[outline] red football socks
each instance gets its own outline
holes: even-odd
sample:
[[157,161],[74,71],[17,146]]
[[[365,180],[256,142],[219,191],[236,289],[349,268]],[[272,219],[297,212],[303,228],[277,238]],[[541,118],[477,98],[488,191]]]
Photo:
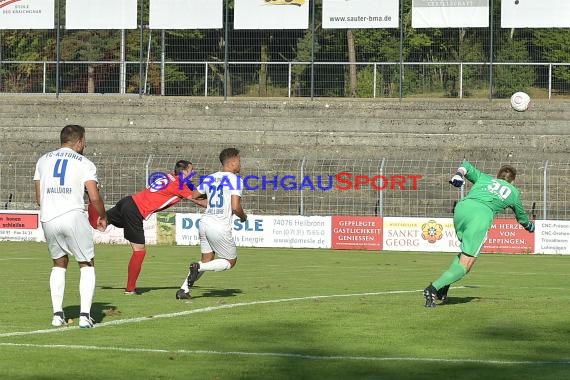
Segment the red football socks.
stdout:
[[127,282],[126,291],[134,291],[136,288],[136,284],[137,280],[142,268],[142,264],[144,260],[146,252],[144,249],[140,251],[133,251],[128,267],[128,277]]

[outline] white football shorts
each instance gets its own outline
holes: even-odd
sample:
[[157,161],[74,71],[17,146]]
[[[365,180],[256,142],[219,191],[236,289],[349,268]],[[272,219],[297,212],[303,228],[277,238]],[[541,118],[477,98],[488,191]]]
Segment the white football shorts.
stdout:
[[90,262],[94,257],[93,230],[84,211],[73,210],[46,222],[42,222],[42,226],[45,236],[51,258],[55,260],[66,255],[74,256],[78,262]]
[[215,252],[218,258],[229,259],[237,259],[237,249],[232,236],[232,231],[230,227],[226,225],[219,225],[219,223],[208,223],[201,220],[199,228],[199,234],[201,250],[201,254]]

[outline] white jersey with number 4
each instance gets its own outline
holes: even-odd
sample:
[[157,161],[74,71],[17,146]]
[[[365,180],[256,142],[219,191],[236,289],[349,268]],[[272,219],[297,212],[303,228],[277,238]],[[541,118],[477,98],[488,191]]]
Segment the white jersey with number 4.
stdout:
[[34,180],[40,180],[40,222],[47,222],[72,210],[84,210],[84,190],[85,182],[92,180],[98,182],[95,165],[89,159],[69,148],[59,148],[61,149],[44,154],[37,162],[34,176]]
[[197,190],[202,194],[207,194],[208,203],[206,210],[200,220],[207,223],[212,222],[231,227],[232,216],[231,195],[241,196],[243,186],[240,178],[237,177],[236,174],[229,172],[217,172],[202,178]]

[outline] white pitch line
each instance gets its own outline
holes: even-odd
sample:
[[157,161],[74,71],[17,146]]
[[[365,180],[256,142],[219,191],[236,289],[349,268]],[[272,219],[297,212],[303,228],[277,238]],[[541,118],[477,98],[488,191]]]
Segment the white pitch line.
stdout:
[[319,361],[371,361],[380,362],[395,361],[418,362],[456,363],[465,364],[512,365],[570,365],[570,360],[566,359],[561,360],[543,361],[524,361],[469,359],[421,358],[423,357],[391,357],[343,356],[339,355],[331,356],[307,355],[291,353],[269,352],[216,351],[206,350],[179,350],[157,349],[115,347],[76,345],[68,345],[13,343],[0,343],[1,347],[20,347],[54,349],[84,350],[93,351],[107,351],[131,353],[146,353],[200,355],[243,356],[272,357],[280,357]]
[[19,260],[35,260],[38,258],[29,258],[16,257],[12,258],[0,258],[0,261],[4,261]]
[[[414,293],[424,291],[422,290],[407,290],[405,291],[395,291],[373,292],[329,295],[298,297],[291,298],[246,302],[231,304],[227,304],[183,311],[181,312],[162,314],[151,316],[115,320],[107,322],[97,323],[94,327],[96,328],[148,321],[163,318],[171,318],[226,309],[248,306],[298,301],[333,298],[384,295]],[[40,334],[53,333],[59,333],[74,330],[80,328],[77,326],[69,326],[64,328],[54,328],[38,330],[18,332],[1,333],[0,338],[8,337]],[[455,287],[451,289],[459,289],[465,287]]]

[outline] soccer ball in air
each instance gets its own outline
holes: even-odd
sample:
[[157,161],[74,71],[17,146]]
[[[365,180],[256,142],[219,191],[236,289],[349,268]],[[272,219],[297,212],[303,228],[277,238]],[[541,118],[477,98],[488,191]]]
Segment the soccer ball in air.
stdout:
[[515,92],[511,97],[511,107],[515,110],[519,112],[523,112],[523,111],[527,110],[530,102],[530,98],[528,94],[524,92]]

